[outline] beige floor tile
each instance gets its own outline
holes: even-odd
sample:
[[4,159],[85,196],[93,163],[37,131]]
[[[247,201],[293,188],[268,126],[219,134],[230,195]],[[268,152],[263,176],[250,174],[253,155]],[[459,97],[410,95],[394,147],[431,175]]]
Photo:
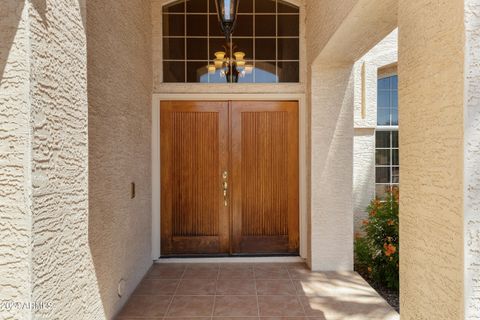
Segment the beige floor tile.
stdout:
[[256,295],[255,286],[255,281],[252,279],[221,279],[217,281],[217,286],[216,295]]
[[258,316],[257,296],[216,296],[215,303],[214,316],[231,317],[253,317]]
[[216,279],[183,279],[180,283],[176,292],[176,295],[214,295],[216,291]]
[[140,295],[173,295],[178,285],[180,280],[164,279],[153,279],[145,278],[139,285],[133,294]]
[[256,280],[256,287],[258,295],[295,295],[296,291],[291,280]]
[[155,318],[164,316],[171,301],[173,297],[168,296],[142,295],[133,295],[128,302],[120,314],[118,318],[138,317]]
[[185,265],[167,264],[154,264],[154,265],[148,273],[146,277],[146,278],[163,279],[181,279],[183,275],[185,269]]
[[214,296],[175,296],[171,304],[166,317],[200,317],[211,316],[212,314],[214,300]]
[[255,269],[255,279],[267,280],[282,279],[290,279],[288,271],[285,269]]
[[196,269],[186,269],[184,274],[183,277],[185,279],[217,279],[219,271],[216,268],[212,269],[200,269],[194,268]]
[[296,296],[269,295],[271,296],[258,296],[259,308],[261,317],[274,316],[288,317],[301,316],[305,316],[303,309],[301,305]]
[[254,279],[254,273],[253,268],[247,268],[235,269],[231,268],[233,269],[220,269],[219,278],[220,279]]

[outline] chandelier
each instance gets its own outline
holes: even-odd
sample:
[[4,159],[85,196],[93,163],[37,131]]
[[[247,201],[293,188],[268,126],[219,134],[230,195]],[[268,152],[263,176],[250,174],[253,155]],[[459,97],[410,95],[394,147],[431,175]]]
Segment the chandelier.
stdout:
[[245,58],[246,54],[241,51],[236,51],[236,46],[231,41],[231,36],[235,27],[239,1],[241,0],[215,0],[216,7],[220,26],[225,36],[226,43],[223,47],[224,51],[215,52],[215,57],[212,64],[208,64],[208,72],[211,74],[215,74],[220,69],[220,76],[225,78],[228,83],[237,82],[242,77],[253,72],[253,65],[246,64]]

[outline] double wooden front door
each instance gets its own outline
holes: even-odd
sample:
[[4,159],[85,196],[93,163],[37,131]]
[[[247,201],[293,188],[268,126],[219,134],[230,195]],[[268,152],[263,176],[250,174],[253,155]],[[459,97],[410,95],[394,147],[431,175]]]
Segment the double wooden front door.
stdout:
[[298,187],[298,102],[276,102],[254,101],[231,102],[207,101],[163,101],[161,105],[161,237],[162,255],[269,254],[298,254],[299,240]]

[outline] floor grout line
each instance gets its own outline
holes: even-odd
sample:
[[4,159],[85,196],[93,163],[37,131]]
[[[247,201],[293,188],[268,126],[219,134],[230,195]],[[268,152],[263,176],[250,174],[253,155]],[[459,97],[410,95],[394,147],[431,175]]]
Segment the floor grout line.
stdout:
[[300,302],[300,298],[298,294],[297,288],[296,288],[292,278],[292,276],[289,269],[287,267],[287,272],[288,272],[291,284],[293,287],[295,292],[295,296],[303,311],[304,315],[304,317],[307,317],[307,312],[306,314],[305,308],[302,302],[301,300]]
[[186,270],[186,266],[184,266],[184,268],[177,285],[175,289],[169,304],[166,311],[165,312],[163,319],[166,319],[170,310],[171,306],[176,295],[177,291],[179,287],[182,282],[183,278],[184,275]]

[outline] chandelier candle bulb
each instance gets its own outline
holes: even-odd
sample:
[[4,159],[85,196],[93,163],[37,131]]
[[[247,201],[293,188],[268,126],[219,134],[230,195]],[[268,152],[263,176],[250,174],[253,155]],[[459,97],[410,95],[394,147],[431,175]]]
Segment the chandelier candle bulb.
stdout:
[[214,53],[215,57],[219,60],[223,60],[225,57],[226,53],[222,51],[219,51]]
[[211,74],[214,74],[216,71],[216,66],[212,64],[210,64],[206,67],[208,68],[208,72]]
[[236,61],[237,67],[243,68],[245,66],[246,62],[243,60],[238,60]]
[[236,60],[243,60],[245,56],[245,53],[243,52],[235,52],[234,55]]

